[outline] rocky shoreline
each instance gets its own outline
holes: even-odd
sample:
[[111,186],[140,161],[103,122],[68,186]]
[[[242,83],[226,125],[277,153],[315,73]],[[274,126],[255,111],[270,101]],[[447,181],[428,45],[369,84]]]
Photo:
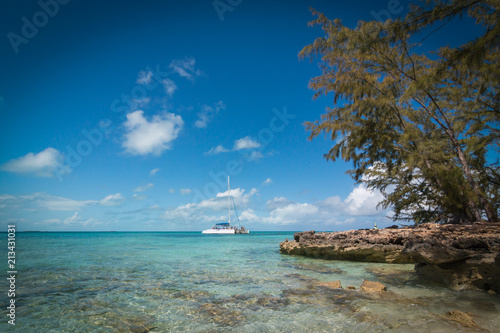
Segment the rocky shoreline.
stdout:
[[280,252],[284,254],[307,256],[326,259],[387,263],[415,263],[415,271],[421,279],[427,282],[443,285],[457,290],[468,289],[477,289],[500,294],[500,223],[485,223],[481,222],[467,225],[445,224],[425,224],[415,227],[352,230],[341,232],[320,232],[310,231],[295,233],[293,241],[286,240],[280,244]]

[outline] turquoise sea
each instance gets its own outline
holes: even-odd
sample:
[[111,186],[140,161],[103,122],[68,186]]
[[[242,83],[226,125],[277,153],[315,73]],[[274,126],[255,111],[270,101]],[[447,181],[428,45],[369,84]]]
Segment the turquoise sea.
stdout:
[[[436,286],[432,287],[422,284],[413,273],[413,265],[395,265],[332,261],[283,255],[279,254],[279,242],[294,236],[292,232],[254,232],[248,235],[205,235],[193,232],[163,232],[141,233],[125,232],[89,233],[16,233],[16,326],[7,324],[8,284],[4,277],[2,296],[3,316],[0,331],[33,332],[357,332],[480,332],[479,328],[469,328],[446,317],[446,312],[456,310],[470,313],[478,327],[496,333],[500,324],[500,297],[477,291],[453,291]],[[383,296],[370,296],[345,287],[352,285],[358,289],[364,279],[382,282],[389,291]],[[318,282],[340,280],[344,290],[321,287]],[[0,267],[7,276],[7,252]],[[0,245],[3,249],[7,249],[7,234],[3,234]]]

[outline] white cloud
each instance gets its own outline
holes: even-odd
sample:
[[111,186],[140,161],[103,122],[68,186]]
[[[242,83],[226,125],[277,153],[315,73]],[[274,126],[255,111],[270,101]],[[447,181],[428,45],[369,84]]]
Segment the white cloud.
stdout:
[[294,224],[305,221],[310,222],[317,220],[317,215],[319,211],[318,207],[311,204],[290,203],[290,204],[280,207],[278,207],[271,211],[269,217],[263,220],[269,223],[286,225],[289,224]]
[[225,109],[226,108],[225,104],[221,101],[218,101],[214,106],[204,105],[202,106],[201,110],[202,111],[197,114],[198,118],[195,123],[195,126],[199,128],[203,128],[207,127],[207,125],[221,109]]
[[256,141],[255,141],[248,136],[245,137],[240,139],[239,139],[234,142],[234,145],[233,150],[237,151],[238,150],[247,149],[251,149],[260,147],[260,143],[259,143]]
[[382,194],[377,191],[370,191],[366,189],[365,185],[361,184],[352,191],[346,199],[342,201],[339,196],[333,196],[314,203],[298,203],[290,200],[284,197],[276,197],[267,201],[266,206],[269,213],[269,217],[263,218],[263,222],[282,225],[319,223],[325,225],[338,225],[352,223],[356,221],[355,217],[362,216],[377,216],[382,217],[386,212],[375,207],[383,198]]
[[175,194],[175,191],[172,187],[171,189],[170,187],[169,192],[173,194],[174,192]]
[[188,195],[192,193],[192,190],[188,188],[186,189],[180,189],[180,194],[183,195]]
[[169,66],[173,71],[182,77],[194,82],[194,78],[203,74],[200,70],[195,70],[195,66],[196,62],[194,58],[190,57],[192,58],[186,58],[182,60],[172,60],[172,61]]
[[[260,143],[254,140],[251,137],[247,136],[240,139],[234,141],[232,151],[236,151],[243,150],[259,148],[261,146]],[[231,150],[227,149],[222,145],[218,145],[218,146],[211,148],[205,155],[214,155],[222,153],[230,152]],[[252,151],[247,157],[248,161],[255,161],[264,157],[260,151]]]
[[242,198],[245,191],[244,189],[238,188],[236,188],[222,192],[220,192],[216,194],[216,198],[221,198],[228,197],[230,193],[232,197],[236,199],[238,198]]
[[164,87],[166,94],[170,97],[172,97],[174,93],[177,89],[177,86],[173,80],[167,78],[161,81]]
[[263,158],[263,154],[261,152],[257,151],[253,151],[248,158],[248,161],[255,161],[260,159]]
[[217,146],[212,148],[206,153],[204,154],[209,155],[214,155],[222,153],[228,152],[231,150],[227,149],[221,145],[219,145]]
[[133,190],[135,192],[144,192],[149,189],[155,186],[153,185],[155,184],[149,183],[148,184],[141,186],[138,187]]
[[136,82],[139,84],[145,85],[149,85],[152,81],[153,73],[150,71],[140,71]]
[[182,129],[184,123],[181,117],[177,115],[169,113],[162,115],[155,115],[150,122],[143,115],[143,111],[139,110],[134,112],[127,114],[127,120],[124,124],[127,130],[124,141],[122,145],[129,154],[136,155],[143,155],[152,154],[158,156],[165,150],[171,149],[171,142],[176,139],[179,133]]
[[157,172],[160,171],[160,168],[154,168],[156,169],[152,169],[150,172],[150,175],[154,176],[154,174],[155,176]]
[[60,174],[68,173],[72,172],[70,168],[62,165],[63,159],[62,153],[55,149],[50,147],[36,154],[30,152],[26,155],[9,161],[0,166],[0,170],[31,175],[41,177],[54,177],[56,172]]
[[[312,202],[297,202],[282,196],[273,198],[266,202],[266,210],[253,211],[258,207],[252,201],[253,196],[258,194],[255,188],[247,192],[243,189],[237,188],[230,190],[240,215],[240,220],[245,221],[250,224],[263,224],[285,226],[309,227],[329,229],[333,227],[338,230],[338,226],[344,226],[356,223],[364,226],[368,221],[372,225],[373,221],[381,222],[388,221],[386,218],[387,210],[377,210],[376,206],[383,196],[378,192],[368,191],[363,184],[358,186],[343,200],[338,196],[332,196],[320,201]],[[198,203],[190,203],[167,211],[162,215],[163,219],[170,221],[181,219],[188,224],[199,224],[201,228],[207,222],[222,221],[227,221],[228,191],[216,193],[215,197],[203,200]],[[264,183],[273,182],[268,178]]]
[[[162,215],[163,219],[170,220],[182,219],[186,221],[192,221],[196,222],[203,221],[212,221],[223,220],[227,218],[228,200],[227,198],[229,191],[217,193],[215,197],[204,200],[196,204],[190,203],[167,211]],[[238,209],[243,209],[247,208],[251,198],[257,191],[253,188],[249,193],[245,194],[245,190],[240,188],[231,189],[231,194]],[[224,211],[223,215],[214,216],[213,214],[219,214]]]
[[248,209],[244,211],[239,215],[240,220],[253,221],[257,221],[259,218],[252,209]]
[[362,216],[376,215],[380,213],[380,210],[377,210],[377,205],[384,199],[383,194],[377,191],[368,190],[365,185],[361,184],[352,191],[349,195],[345,201],[345,212],[349,215],[353,216],[364,215]]
[[115,194],[112,194],[105,197],[104,199],[100,200],[99,204],[103,206],[116,206],[122,204],[125,199],[120,192]]
[[263,185],[268,185],[274,182],[272,180],[271,178],[267,178],[262,184]]

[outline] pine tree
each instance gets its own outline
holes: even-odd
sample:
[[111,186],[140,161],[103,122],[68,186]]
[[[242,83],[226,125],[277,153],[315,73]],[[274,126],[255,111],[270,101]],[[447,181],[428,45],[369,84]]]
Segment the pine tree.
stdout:
[[[350,172],[355,180],[367,183],[370,188],[381,190],[386,199],[380,205],[394,209],[396,220],[411,220],[417,223],[434,221],[462,223],[483,220],[498,221],[499,205],[500,172],[497,161],[489,163],[487,154],[498,149],[499,138],[500,68],[498,64],[500,57],[500,1],[455,0],[428,2],[420,7],[416,7],[403,19],[363,22],[359,22],[356,28],[347,28],[339,19],[329,20],[321,13],[313,11],[317,18],[309,25],[320,25],[326,35],[300,51],[299,58],[318,58],[322,74],[310,80],[310,88],[316,91],[315,96],[334,94],[334,104],[319,121],[305,123],[311,133],[311,139],[323,133],[330,135],[332,140],[337,142],[325,156],[329,160],[342,159],[353,162],[354,167]],[[416,52],[430,29],[432,34],[443,25],[463,15],[471,16],[484,27],[484,35],[457,48],[443,47],[432,53]]]

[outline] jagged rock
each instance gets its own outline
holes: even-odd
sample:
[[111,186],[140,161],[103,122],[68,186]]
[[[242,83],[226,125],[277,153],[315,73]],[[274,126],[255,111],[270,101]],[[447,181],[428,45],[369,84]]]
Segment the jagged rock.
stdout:
[[284,242],[280,243],[280,252],[286,254],[300,255],[328,259],[389,263],[416,263],[416,271],[421,278],[440,283],[455,289],[474,288],[500,293],[500,231],[500,223],[475,223],[467,225],[447,224],[424,224],[418,227],[354,230],[329,233],[312,231],[296,233],[293,241]]
[[295,241],[283,242],[279,245],[281,253],[294,254],[330,259],[360,261],[410,263],[415,262],[407,255],[401,253],[403,249],[403,239],[397,230],[391,229],[385,230],[353,230],[344,232],[328,233],[315,233],[314,231],[295,233],[294,237]]
[[448,286],[455,290],[470,289],[472,288],[489,291],[496,293],[500,292],[500,265],[499,260],[494,258],[500,258],[500,255],[490,254],[485,254],[480,256],[463,261],[441,264],[417,264],[415,268],[418,275],[423,279],[432,282]]
[[416,263],[439,264],[459,261],[468,259],[472,256],[472,252],[445,245],[440,240],[434,239],[429,239],[426,243],[422,243],[414,241],[407,241],[402,252],[411,256]]
[[386,286],[385,286],[379,282],[373,281],[369,281],[365,279],[360,287],[361,291],[372,294],[379,294],[387,290]]

